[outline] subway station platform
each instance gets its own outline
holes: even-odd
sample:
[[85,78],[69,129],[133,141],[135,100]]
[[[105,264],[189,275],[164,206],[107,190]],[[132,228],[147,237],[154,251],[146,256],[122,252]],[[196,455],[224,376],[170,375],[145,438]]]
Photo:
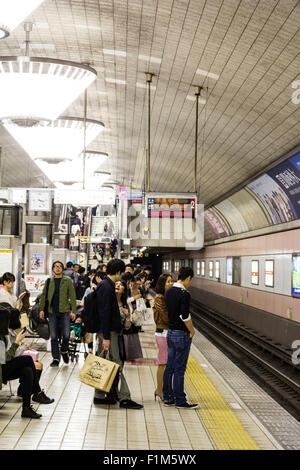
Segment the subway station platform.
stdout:
[[50,368],[51,354],[46,351],[45,341],[34,338],[32,347],[40,351],[40,359],[45,365],[40,384],[48,396],[55,399],[54,404],[34,406],[43,416],[38,421],[21,418],[21,399],[16,396],[18,381],[11,382],[13,397],[7,385],[0,392],[0,450],[191,450],[252,450],[300,449],[300,424],[241,371],[198,331],[194,337],[185,378],[186,392],[189,400],[200,404],[199,410],[179,410],[174,407],[164,407],[162,402],[154,400],[156,377],[156,346],[153,326],[145,326],[140,336],[144,358],[135,362],[126,363],[125,374],[131,391],[132,399],[144,405],[144,410],[132,410],[120,409],[118,405],[106,406],[94,406],[93,401],[94,390],[78,381],[78,375],[85,357],[81,353],[78,363],[60,364],[59,368]]

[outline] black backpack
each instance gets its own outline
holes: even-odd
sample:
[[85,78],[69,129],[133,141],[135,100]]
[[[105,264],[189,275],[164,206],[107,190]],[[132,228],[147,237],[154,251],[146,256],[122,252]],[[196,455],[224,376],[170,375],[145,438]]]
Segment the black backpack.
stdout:
[[84,298],[84,308],[81,316],[82,316],[83,321],[87,332],[92,333],[97,333],[101,328],[101,322],[97,304],[97,295],[98,287]]

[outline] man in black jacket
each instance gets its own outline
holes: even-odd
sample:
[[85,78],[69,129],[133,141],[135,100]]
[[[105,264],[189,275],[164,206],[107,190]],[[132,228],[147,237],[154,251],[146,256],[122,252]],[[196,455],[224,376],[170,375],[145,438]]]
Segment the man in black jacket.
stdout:
[[186,368],[192,340],[195,332],[189,310],[190,306],[190,294],[187,290],[190,286],[194,273],[190,267],[181,267],[179,273],[178,282],[173,284],[174,285],[165,292],[165,300],[168,312],[168,324],[169,328],[167,333],[168,357],[163,379],[163,384],[164,406],[175,406],[180,409],[193,409],[198,408],[198,404],[188,403],[184,391],[184,376]]
[[[109,351],[109,359],[120,365],[119,372],[113,385],[109,396],[105,396],[105,393],[99,390],[95,390],[94,404],[115,404],[118,399],[120,403],[120,408],[137,409],[143,408],[143,405],[138,404],[131,400],[130,393],[126,380],[123,374],[123,362],[120,357],[120,352],[119,345],[121,344],[122,332],[122,328],[119,308],[115,291],[115,282],[119,281],[122,275],[125,271],[125,265],[123,261],[118,259],[112,259],[107,266],[107,275],[102,281],[97,291],[97,296],[98,310],[101,322],[101,333],[99,333],[99,341],[98,356],[103,351]],[[118,384],[120,378],[120,390],[118,390]]]

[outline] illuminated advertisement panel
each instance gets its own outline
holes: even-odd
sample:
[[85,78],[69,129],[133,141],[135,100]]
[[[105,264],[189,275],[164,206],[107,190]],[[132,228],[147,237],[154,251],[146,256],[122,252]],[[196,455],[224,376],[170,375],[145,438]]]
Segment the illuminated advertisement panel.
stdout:
[[220,279],[220,261],[215,261],[215,278]]
[[261,200],[271,218],[273,223],[277,224],[291,221],[300,217],[300,153],[297,154],[278,165],[256,180],[246,186]]
[[213,261],[209,261],[209,277],[212,278],[213,276]]
[[[281,202],[280,208],[284,213],[286,221],[291,220],[292,215],[293,213],[294,218],[300,218],[300,152],[293,156],[269,171],[268,174],[278,185],[281,191],[276,195],[278,204]],[[283,200],[282,193],[286,195],[289,201],[289,207],[286,207],[286,202],[281,201]]]
[[260,284],[259,283],[259,261],[257,260],[253,260],[251,263],[251,284],[256,285]]
[[232,284],[233,280],[233,273],[232,269],[233,265],[233,258],[227,258],[226,261],[226,281],[228,284]]
[[274,287],[274,260],[266,260],[265,263],[265,286],[268,287]]
[[292,258],[292,295],[298,297],[300,297],[300,254],[294,254]]
[[293,205],[286,194],[273,178],[266,173],[259,178],[246,186],[260,199],[260,200],[266,209],[274,224],[278,224],[291,221],[298,217]]

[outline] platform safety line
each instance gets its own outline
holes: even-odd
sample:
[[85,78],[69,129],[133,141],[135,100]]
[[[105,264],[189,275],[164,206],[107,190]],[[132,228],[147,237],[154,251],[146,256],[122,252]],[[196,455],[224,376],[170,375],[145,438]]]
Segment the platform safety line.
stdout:
[[199,409],[197,410],[205,426],[216,446],[220,450],[260,450],[260,448],[244,427],[230,407],[191,354],[190,353],[185,376],[185,386],[192,402],[199,403]]

